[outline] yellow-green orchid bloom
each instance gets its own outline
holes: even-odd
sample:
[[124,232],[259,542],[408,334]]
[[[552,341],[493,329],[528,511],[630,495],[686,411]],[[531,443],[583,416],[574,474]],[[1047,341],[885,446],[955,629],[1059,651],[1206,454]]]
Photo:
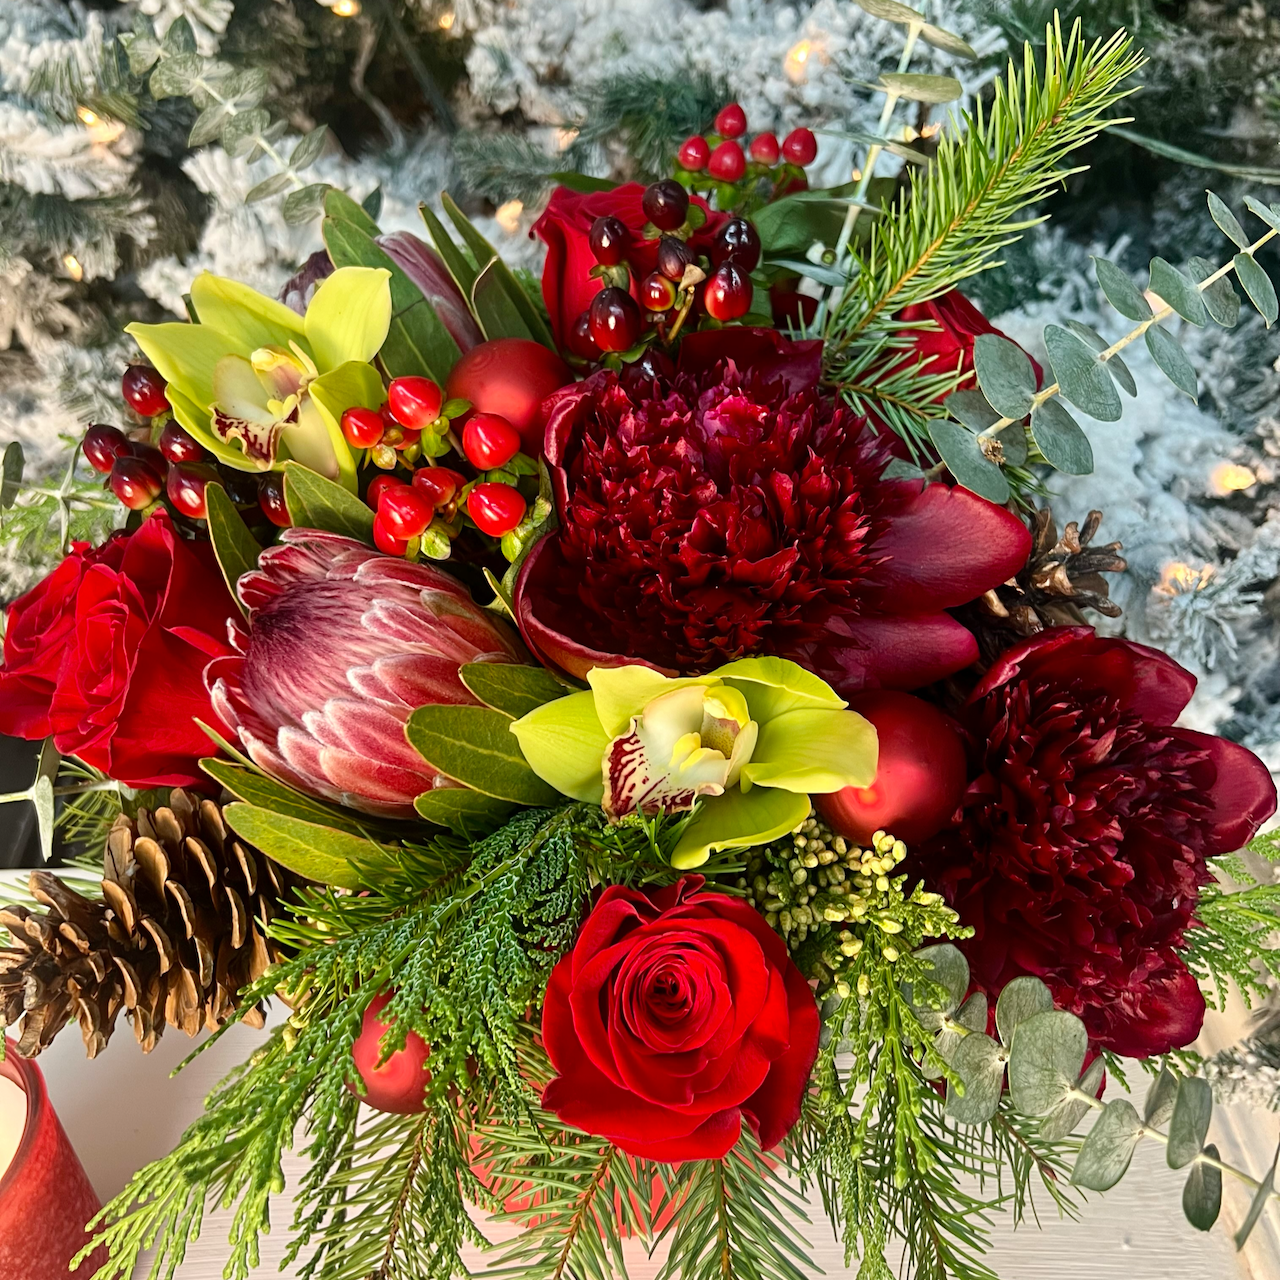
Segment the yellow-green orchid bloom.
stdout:
[[385,394],[380,374],[370,363],[385,341],[391,319],[390,273],[384,269],[347,267],[336,270],[318,287],[304,316],[240,283],[204,272],[191,285],[191,302],[199,323],[131,324],[126,328],[166,381],[168,400],[179,423],[222,461],[244,470],[269,470],[291,459],[355,491],[357,462],[340,429],[342,411],[355,405],[378,409]]
[[761,844],[793,830],[810,814],[809,795],[871,785],[876,772],[878,749],[875,727],[848,707],[826,683],[789,660],[769,657],[735,661],[706,676],[670,678],[643,666],[593,669],[587,677],[592,689],[549,702],[515,721],[511,727],[530,766],[545,781],[572,799],[601,804],[610,818],[698,809],[678,841],[672,861],[679,870],[702,865],[713,851]]

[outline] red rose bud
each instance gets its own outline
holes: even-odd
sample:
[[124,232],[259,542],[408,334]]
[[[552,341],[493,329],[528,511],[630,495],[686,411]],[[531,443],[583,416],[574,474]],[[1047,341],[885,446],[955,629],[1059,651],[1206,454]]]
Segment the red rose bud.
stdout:
[[780,156],[780,149],[777,137],[771,132],[766,132],[755,136],[750,145],[750,155],[752,159],[764,165],[773,166],[778,163]]
[[525,498],[513,487],[502,483],[482,483],[475,486],[467,496],[467,513],[481,531],[492,536],[500,537],[516,528],[524,517],[526,506]]
[[444,402],[444,395],[439,385],[431,379],[419,376],[406,376],[393,379],[388,389],[387,402],[391,414],[397,423],[410,430],[421,430],[437,421]]
[[415,471],[412,478],[412,486],[421,493],[432,504],[433,508],[441,508],[452,502],[461,488],[465,485],[466,479],[457,472],[445,467],[431,466]]
[[377,511],[383,493],[389,489],[396,487],[405,487],[405,482],[397,476],[389,474],[382,474],[374,477],[369,483],[366,493],[366,504]]
[[407,1033],[404,1047],[388,1055],[384,1054],[383,1045],[392,1024],[383,1021],[379,1015],[395,994],[389,990],[378,994],[365,1011],[361,1032],[352,1046],[352,1058],[364,1087],[363,1095],[348,1083],[348,1087],[367,1105],[379,1111],[395,1114],[418,1114],[426,1108],[425,1091],[433,1076],[426,1065],[430,1051],[420,1036],[412,1032]]
[[717,267],[726,261],[732,261],[748,274],[758,265],[762,250],[761,238],[752,223],[742,218],[732,218],[720,229],[712,248],[712,261]]
[[638,305],[628,292],[612,286],[599,292],[592,301],[589,314],[591,336],[602,352],[619,352],[628,350],[635,345],[640,335],[642,319]]
[[161,476],[149,463],[140,458],[125,455],[117,458],[113,463],[108,482],[113,493],[122,504],[133,511],[146,508],[158,497],[164,486]]
[[733,262],[725,262],[708,279],[703,299],[707,313],[714,319],[724,322],[740,318],[750,310],[753,296],[753,286],[748,274]]
[[286,501],[283,475],[278,472],[267,472],[260,478],[258,500],[260,508],[270,521],[279,528],[290,528],[292,524]]
[[521,439],[519,434],[507,420],[499,415],[488,413],[478,413],[471,417],[464,428],[462,442],[465,456],[478,470],[485,471],[505,466],[520,450]]
[[144,417],[153,417],[169,409],[165,382],[157,370],[147,365],[131,365],[126,370],[122,378],[121,390],[125,401],[135,412]]
[[207,519],[206,487],[211,481],[217,482],[218,474],[213,467],[198,463],[172,463],[169,468],[166,480],[166,492],[170,502],[179,513],[192,519]]
[[698,135],[694,135],[689,138],[681,145],[677,157],[679,164],[685,169],[692,172],[698,172],[706,167],[710,154],[710,147],[706,139]]
[[715,132],[725,138],[732,139],[742,136],[747,131],[747,118],[742,107],[735,102],[726,105],[716,115],[713,127]]
[[642,211],[649,222],[662,231],[672,231],[682,226],[688,214],[689,196],[685,188],[676,180],[668,178],[652,184],[645,189],[642,198]]
[[610,216],[602,216],[595,219],[589,234],[589,244],[598,264],[615,267],[623,261],[630,241],[630,231],[618,218]]
[[128,453],[129,441],[122,431],[114,426],[103,424],[93,424],[87,430],[82,442],[82,453],[93,469],[102,474],[110,473],[117,458]]
[[378,550],[389,556],[403,557],[408,549],[408,538],[401,538],[397,536],[389,529],[380,512],[373,518],[373,537],[374,543]]
[[708,165],[708,171],[712,177],[720,181],[732,183],[742,178],[745,172],[746,162],[742,148],[736,141],[728,140],[719,144],[712,153]]
[[676,283],[665,275],[655,272],[646,278],[640,288],[641,301],[646,310],[653,312],[665,312],[674,306],[677,294]]
[[811,164],[817,156],[817,142],[815,136],[811,130],[801,127],[791,131],[782,142],[782,154],[788,162],[802,167]]
[[162,455],[171,463],[193,463],[201,461],[205,456],[205,448],[174,419],[170,419],[165,425],[158,440],[158,447]]
[[357,406],[346,409],[343,413],[340,422],[342,433],[348,444],[354,448],[363,449],[372,447],[382,440],[385,428],[383,417],[379,411]]

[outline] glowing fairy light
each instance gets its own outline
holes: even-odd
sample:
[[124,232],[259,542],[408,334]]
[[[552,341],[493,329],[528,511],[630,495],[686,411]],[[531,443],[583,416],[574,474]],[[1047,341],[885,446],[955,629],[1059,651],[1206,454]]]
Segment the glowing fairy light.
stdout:
[[523,212],[523,202],[518,199],[512,199],[501,205],[495,212],[495,219],[502,228],[509,234],[515,234],[519,229],[521,216]]
[[561,151],[567,150],[576,140],[580,131],[576,128],[557,128],[555,131],[555,141],[558,149]]
[[1202,589],[1213,575],[1213,566],[1207,564],[1198,570],[1190,565],[1180,561],[1173,561],[1166,564],[1161,571],[1161,579],[1154,589],[1162,594],[1169,596],[1175,596]]
[[1234,462],[1221,462],[1212,469],[1209,478],[1210,492],[1216,496],[1225,496],[1230,493],[1247,489],[1256,483],[1257,477],[1249,467]]
[[361,11],[361,5],[359,0],[334,0],[330,10],[336,16],[343,18],[349,18],[357,16]]
[[85,106],[78,106],[76,109],[76,114],[79,120],[87,127],[91,128],[101,123],[101,117],[89,108]]
[[456,18],[453,10],[447,10],[441,14],[437,20],[438,28],[443,31],[448,31],[453,28]]
[[809,64],[814,55],[814,46],[810,40],[806,39],[800,41],[789,50],[784,59],[784,72],[789,80],[796,85],[807,81]]
[[78,282],[82,280],[84,275],[84,268],[76,256],[70,253],[63,255],[62,262],[63,266],[67,273],[74,281]]

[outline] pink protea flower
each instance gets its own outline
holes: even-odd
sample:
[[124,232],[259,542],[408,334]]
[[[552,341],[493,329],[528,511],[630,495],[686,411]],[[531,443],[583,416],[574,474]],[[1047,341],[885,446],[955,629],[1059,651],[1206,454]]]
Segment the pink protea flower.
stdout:
[[292,527],[281,535],[281,544],[262,553],[259,569],[240,578],[238,593],[249,613],[247,624],[231,623],[233,654],[210,663],[204,674],[217,714],[236,731],[248,755],[264,771],[299,790],[375,815],[412,818],[414,797],[428,789],[455,786],[408,744],[403,729],[413,709],[430,704],[479,704],[460,679],[459,667],[472,662],[520,662],[517,643],[501,622],[476,605],[462,584],[438,569],[379,554],[358,541],[327,532]]

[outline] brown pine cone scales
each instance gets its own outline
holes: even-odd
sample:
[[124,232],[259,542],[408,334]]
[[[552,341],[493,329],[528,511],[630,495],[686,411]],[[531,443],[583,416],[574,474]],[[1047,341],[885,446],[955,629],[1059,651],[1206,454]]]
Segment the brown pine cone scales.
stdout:
[[[78,1020],[89,1057],[103,1050],[123,1009],[144,1052],[152,1049],[168,1025],[194,1036],[203,1026],[214,1030],[236,1010],[240,991],[261,976],[280,953],[262,930],[296,882],[290,873],[234,837],[225,824],[218,804],[174,790],[168,807],[117,818],[104,852],[103,901],[86,899],[46,871],[31,872],[30,892],[48,912],[39,914],[20,906],[0,908],[0,927],[9,929],[13,945],[0,948],[0,1008],[7,1026],[22,1019],[19,1051],[26,1056],[38,1054],[71,1019]],[[264,1013],[259,1006],[243,1018],[261,1027]]]

